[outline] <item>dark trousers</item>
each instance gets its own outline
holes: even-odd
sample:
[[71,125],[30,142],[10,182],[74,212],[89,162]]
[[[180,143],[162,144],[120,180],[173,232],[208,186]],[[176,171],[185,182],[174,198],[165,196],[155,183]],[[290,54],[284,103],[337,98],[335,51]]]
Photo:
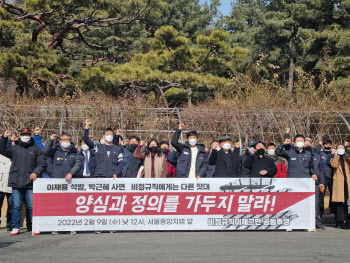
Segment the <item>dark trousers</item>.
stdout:
[[319,186],[317,183],[315,186],[315,216],[316,226],[320,224],[321,224],[321,217],[319,205],[319,196],[320,192],[319,190]]
[[329,207],[331,211],[331,214],[336,214],[336,207],[335,203],[332,202],[332,196],[333,180],[331,179],[325,179],[325,188],[323,194],[321,191],[319,197],[319,201],[320,215],[322,216],[324,212],[324,199],[326,190],[328,187],[330,194],[330,198]]

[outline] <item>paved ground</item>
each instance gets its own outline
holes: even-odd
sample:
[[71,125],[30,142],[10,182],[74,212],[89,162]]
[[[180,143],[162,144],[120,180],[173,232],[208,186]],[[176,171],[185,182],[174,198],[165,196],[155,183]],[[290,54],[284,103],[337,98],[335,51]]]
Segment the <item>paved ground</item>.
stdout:
[[182,232],[128,232],[95,234],[91,233],[81,233],[75,236],[43,234],[39,236],[32,236],[31,233],[25,232],[18,236],[9,236],[9,232],[4,229],[0,229],[0,262],[33,262],[37,263],[72,262],[81,262],[85,263],[92,262],[160,262],[164,263],[171,262],[211,262],[279,262],[350,262],[350,230],[339,230],[328,226],[326,229],[315,233],[301,232]]

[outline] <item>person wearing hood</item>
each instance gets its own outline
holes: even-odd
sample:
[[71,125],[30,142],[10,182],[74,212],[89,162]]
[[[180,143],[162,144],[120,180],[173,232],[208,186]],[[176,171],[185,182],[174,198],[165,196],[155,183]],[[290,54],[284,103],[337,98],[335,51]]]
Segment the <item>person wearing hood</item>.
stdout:
[[197,144],[198,137],[198,133],[195,131],[189,131],[187,134],[187,140],[189,141],[184,144],[179,142],[179,139],[183,129],[184,129],[184,124],[180,124],[178,129],[176,129],[171,141],[171,145],[175,148],[179,155],[176,167],[176,173],[175,177],[188,178],[197,178],[204,177],[207,169],[205,162],[207,155],[203,146]]
[[241,166],[240,162],[239,151],[240,146],[238,142],[234,151],[231,150],[232,146],[232,141],[230,136],[224,136],[219,139],[220,149],[212,149],[211,154],[209,160],[209,166],[215,166],[215,172],[212,177],[216,178],[237,177],[241,177]]
[[275,178],[286,178],[287,169],[284,162],[281,158],[277,156],[275,152],[276,150],[276,145],[273,143],[269,143],[267,146],[267,155],[273,159],[278,170],[275,176]]
[[113,144],[114,138],[114,132],[112,128],[108,128],[104,131],[103,136],[100,140],[100,142],[95,145],[93,141],[89,137],[89,131],[91,122],[88,118],[86,121],[85,119],[84,143],[90,148],[94,148],[95,153],[96,157],[96,168],[94,173],[94,177],[101,178],[111,178],[115,179],[122,176],[123,162],[123,149],[119,146]]
[[254,150],[252,151],[252,155],[248,156],[245,161],[244,163],[244,167],[250,170],[250,172],[249,177],[254,178],[274,178],[278,170],[273,159],[266,155],[266,144],[260,140],[256,145]]
[[[20,138],[17,145],[6,148],[9,136],[11,136],[11,131],[5,131],[4,135],[0,140],[0,154],[1,154],[9,158],[12,162],[9,177],[8,186],[12,187],[13,207],[13,212],[12,216],[13,224],[13,228],[10,235],[16,235],[20,234],[20,229],[21,211],[24,198],[26,199],[30,217],[32,220],[33,197],[33,182],[36,178],[41,177],[46,168],[46,160],[41,148],[39,146],[35,145],[31,130],[28,128],[24,128],[20,130]],[[34,235],[41,234],[38,232],[34,232]]]
[[161,150],[159,142],[155,139],[150,139],[146,147],[145,148],[145,152],[140,153],[142,146],[146,145],[144,141],[137,147],[133,155],[137,159],[144,163],[144,168],[141,172],[141,178],[166,178],[168,174],[168,165],[166,157],[162,150]]
[[[50,158],[51,165],[50,178],[65,178],[66,181],[70,181],[72,178],[76,178],[81,168],[82,164],[81,160],[80,155],[71,139],[71,134],[64,132],[58,138],[58,134],[52,134],[49,139],[46,143],[43,149],[43,153]],[[55,145],[57,138],[59,144]]]

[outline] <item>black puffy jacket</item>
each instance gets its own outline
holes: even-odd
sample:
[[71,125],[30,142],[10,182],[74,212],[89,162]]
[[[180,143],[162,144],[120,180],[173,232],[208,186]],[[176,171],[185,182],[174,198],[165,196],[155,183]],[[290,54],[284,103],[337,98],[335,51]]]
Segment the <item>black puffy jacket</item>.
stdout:
[[10,170],[8,186],[18,188],[33,188],[33,183],[30,179],[30,175],[34,172],[39,178],[46,169],[46,160],[41,148],[34,143],[34,139],[32,138],[26,143],[19,140],[17,145],[6,148],[8,138],[3,136],[0,140],[0,154],[1,154],[11,159],[12,163]]

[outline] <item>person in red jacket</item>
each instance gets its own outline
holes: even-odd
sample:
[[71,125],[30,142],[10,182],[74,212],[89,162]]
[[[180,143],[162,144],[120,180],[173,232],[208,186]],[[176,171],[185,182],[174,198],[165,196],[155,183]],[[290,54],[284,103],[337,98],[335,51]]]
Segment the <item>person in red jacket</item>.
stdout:
[[267,146],[267,154],[273,159],[278,170],[278,171],[275,176],[275,178],[286,178],[287,170],[287,169],[283,160],[275,154],[276,146],[274,143],[269,143]]

